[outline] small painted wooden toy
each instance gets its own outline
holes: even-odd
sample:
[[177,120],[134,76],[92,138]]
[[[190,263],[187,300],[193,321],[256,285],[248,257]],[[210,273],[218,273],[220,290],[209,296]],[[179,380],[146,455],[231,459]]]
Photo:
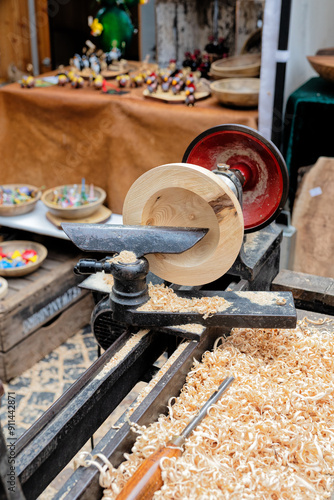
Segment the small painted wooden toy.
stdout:
[[15,188],[11,188],[5,187],[0,186],[0,205],[8,205],[6,206],[14,205],[18,205],[30,201],[36,197],[36,191],[31,189],[27,186],[23,186]]
[[84,85],[84,79],[80,76],[76,75],[72,78],[71,82],[71,86],[74,88],[82,88]]
[[22,252],[16,250],[7,254],[3,252],[0,246],[0,269],[10,269],[15,268],[22,267],[32,262],[36,262],[38,256],[36,251],[31,249],[27,249]]
[[61,86],[65,86],[65,85],[69,80],[66,74],[64,73],[58,75],[58,85]]
[[146,79],[147,89],[150,93],[156,92],[157,91],[158,83],[157,77],[155,73],[154,72],[149,75],[148,75]]
[[93,80],[93,84],[96,90],[101,90],[103,86],[103,82],[104,80],[101,74],[98,75],[97,74]]
[[124,75],[120,75],[116,77],[116,79],[120,88],[125,88],[130,79],[129,75],[125,74]]
[[171,85],[171,89],[174,95],[177,95],[182,89],[184,85],[184,83],[182,77],[182,73],[178,73],[172,78]]
[[186,77],[185,84],[186,87],[190,86],[190,85],[195,83],[195,79],[193,73],[189,73]]
[[101,67],[100,62],[96,54],[92,54],[89,58],[89,64],[91,69],[97,74],[99,74],[101,70]]
[[21,87],[24,88],[31,88],[35,86],[35,80],[33,76],[29,75],[30,76],[23,76],[21,82]]
[[75,67],[77,71],[81,71],[83,69],[83,65],[81,56],[79,54],[75,54],[71,62],[74,67]]
[[168,73],[166,73],[161,75],[161,88],[163,92],[168,92],[169,89],[171,84],[172,79]]
[[88,68],[89,68],[90,62],[89,64],[89,60],[87,56],[88,55],[83,54],[81,58],[82,64],[83,69]]
[[94,190],[94,186],[92,183],[89,188],[90,189],[86,188],[85,179],[82,179],[81,187],[80,185],[67,186],[66,185],[59,189],[53,191],[53,197],[51,203],[63,208],[72,207],[79,207],[93,202],[97,200]]
[[105,53],[105,60],[108,66],[112,64],[115,61],[117,61],[121,59],[122,54],[121,50],[116,46],[118,45],[113,44],[113,48],[109,51]]
[[185,98],[185,102],[187,106],[193,106],[195,103],[195,85],[192,83],[191,83],[186,87],[185,92],[186,97]]
[[72,82],[72,79],[73,81],[76,77],[77,76],[73,70],[71,70],[67,72],[67,76],[69,81]]
[[134,88],[141,87],[144,83],[146,76],[143,74],[138,74],[130,77],[131,81],[131,87]]

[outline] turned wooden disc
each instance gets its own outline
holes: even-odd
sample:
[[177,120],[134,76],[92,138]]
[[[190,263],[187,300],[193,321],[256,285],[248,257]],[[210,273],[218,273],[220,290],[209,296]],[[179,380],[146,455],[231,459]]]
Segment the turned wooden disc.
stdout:
[[177,284],[195,286],[211,282],[217,279],[227,272],[234,262],[240,250],[243,239],[243,219],[241,207],[235,195],[222,179],[212,172],[204,168],[192,164],[178,163],[160,166],[148,171],[135,181],[128,192],[123,206],[123,224],[128,225],[142,225],[209,228],[207,235],[192,248],[181,254],[152,254],[147,256],[152,272],[163,279]]

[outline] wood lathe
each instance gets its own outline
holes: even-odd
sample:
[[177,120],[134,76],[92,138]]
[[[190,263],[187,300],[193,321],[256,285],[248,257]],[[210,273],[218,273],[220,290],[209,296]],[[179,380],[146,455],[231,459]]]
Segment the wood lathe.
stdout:
[[[296,314],[292,294],[285,291],[269,292],[271,284],[279,270],[279,251],[282,234],[274,222],[285,203],[288,190],[288,176],[284,160],[276,147],[253,130],[239,125],[224,125],[205,131],[190,144],[181,163],[164,165],[148,171],[132,185],[125,200],[123,214],[124,226],[77,224],[63,224],[64,231],[80,249],[103,254],[103,260],[83,259],[76,266],[76,273],[91,275],[81,285],[92,290],[97,304],[92,315],[92,329],[98,343],[105,351],[98,359],[71,387],[16,443],[18,478],[25,498],[35,499],[82,447],[136,384],[140,380],[148,381],[159,371],[153,387],[133,409],[130,421],[144,426],[166,411],[167,400],[178,394],[194,359],[200,359],[205,350],[211,349],[215,340],[235,327],[264,328],[295,328]],[[214,313],[206,313],[193,308],[185,310],[147,308],[150,298],[148,285],[150,281],[171,290],[181,300],[209,301],[215,297],[222,301]],[[125,416],[120,429],[110,429],[91,453],[103,453],[116,468],[123,460],[123,454],[131,449],[135,436]],[[101,494],[97,470],[80,468],[70,478],[55,498],[68,499],[100,498]],[[165,352],[171,357],[183,338],[190,340],[166,371],[158,370],[153,363]],[[116,256],[124,251],[132,252],[135,259],[124,263]]]

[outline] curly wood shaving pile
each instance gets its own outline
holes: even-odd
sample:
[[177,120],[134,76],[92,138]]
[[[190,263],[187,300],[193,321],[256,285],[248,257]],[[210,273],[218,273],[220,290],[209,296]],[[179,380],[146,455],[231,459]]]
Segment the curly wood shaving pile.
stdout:
[[156,285],[148,284],[150,300],[137,309],[140,311],[155,311],[178,312],[197,312],[203,315],[204,319],[228,308],[231,304],[223,298],[216,296],[212,297],[192,298],[192,299],[180,297],[170,288],[165,286],[164,284]]
[[107,260],[107,262],[126,263],[133,263],[137,261],[137,258],[134,252],[126,250],[124,250],[117,254],[113,257]]
[[202,362],[195,362],[179,397],[169,402],[169,416],[161,415],[157,421],[146,428],[135,426],[139,435],[130,455],[125,454],[125,460],[117,470],[110,465],[100,478],[104,491],[104,499],[114,499],[143,460],[168,441],[174,434],[179,434],[226,376],[232,375],[237,379],[223,397],[210,409],[208,414],[187,440],[182,457],[162,460],[164,486],[154,494],[154,499],[274,499],[314,500],[328,498],[334,485],[334,335],[322,327],[321,331],[303,321],[293,330],[235,329],[230,337],[222,340],[222,344],[211,352],[204,353]]

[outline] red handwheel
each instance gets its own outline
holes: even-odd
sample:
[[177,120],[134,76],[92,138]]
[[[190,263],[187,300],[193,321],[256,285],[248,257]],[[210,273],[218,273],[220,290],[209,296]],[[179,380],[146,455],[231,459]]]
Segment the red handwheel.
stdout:
[[245,232],[252,232],[263,228],[275,220],[284,206],[288,195],[288,189],[289,179],[286,164],[280,152],[272,142],[267,140],[255,130],[245,126],[234,124],[227,124],[210,128],[195,138],[188,147],[181,162],[194,164],[212,170],[216,170],[218,165],[226,164],[232,172],[236,173],[241,181],[243,194],[242,198]]

